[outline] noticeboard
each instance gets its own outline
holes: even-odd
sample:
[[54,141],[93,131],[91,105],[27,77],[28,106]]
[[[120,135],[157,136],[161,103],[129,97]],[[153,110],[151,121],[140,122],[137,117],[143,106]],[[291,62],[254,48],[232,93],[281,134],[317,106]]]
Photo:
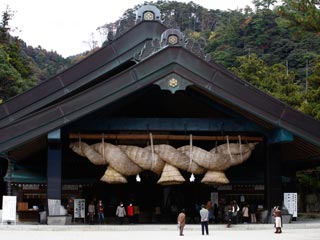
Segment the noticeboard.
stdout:
[[2,213],[2,222],[7,221],[12,221],[16,222],[16,213],[17,201],[17,197],[15,196],[3,196]]
[[289,214],[292,214],[293,217],[297,217],[298,213],[297,208],[297,193],[284,193],[284,203],[285,207],[288,209]]
[[74,199],[74,218],[85,218],[85,199]]
[[57,199],[48,199],[48,204],[49,216],[56,216],[61,214],[60,212],[61,204],[61,200]]

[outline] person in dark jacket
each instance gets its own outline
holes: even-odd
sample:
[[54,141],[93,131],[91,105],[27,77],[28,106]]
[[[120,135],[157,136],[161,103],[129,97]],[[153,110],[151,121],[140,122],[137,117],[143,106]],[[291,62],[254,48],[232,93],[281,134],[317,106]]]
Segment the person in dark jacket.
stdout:
[[99,200],[97,206],[96,206],[98,218],[98,220],[100,224],[104,223],[104,205],[102,201],[103,200]]

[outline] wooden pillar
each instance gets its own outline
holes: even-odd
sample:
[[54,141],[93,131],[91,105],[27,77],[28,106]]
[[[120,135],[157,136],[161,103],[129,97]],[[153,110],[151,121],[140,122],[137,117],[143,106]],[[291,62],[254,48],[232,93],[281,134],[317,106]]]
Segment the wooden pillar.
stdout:
[[8,166],[8,161],[9,161],[7,156],[5,155],[1,156],[1,153],[0,156],[0,208],[2,208],[2,200],[4,195],[7,195],[7,191],[6,186],[7,186],[4,180],[4,178],[7,172]]
[[283,199],[282,180],[282,172],[281,149],[281,144],[268,144],[267,147],[266,180],[266,185],[265,183],[266,188],[267,206],[266,206],[270,213],[274,206],[281,206],[282,204]]
[[8,178],[7,185],[7,194],[8,196],[12,196],[12,185],[11,187],[12,181],[12,173],[14,169],[14,163],[12,159],[8,158],[7,157],[8,163],[7,174]]
[[61,200],[62,168],[62,147],[60,133],[60,129],[58,129],[48,134],[48,144],[47,167],[47,199],[56,199]]

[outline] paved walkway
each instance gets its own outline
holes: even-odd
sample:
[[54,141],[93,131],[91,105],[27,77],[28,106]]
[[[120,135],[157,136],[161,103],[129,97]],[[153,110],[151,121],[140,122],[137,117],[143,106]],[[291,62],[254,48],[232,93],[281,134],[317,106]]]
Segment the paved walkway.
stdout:
[[163,230],[143,231],[140,230],[136,231],[75,231],[71,230],[67,231],[29,231],[25,230],[21,231],[14,231],[6,230],[0,231],[1,239],[6,240],[51,240],[88,240],[93,239],[120,240],[124,240],[128,239],[133,240],[174,240],[178,239],[191,240],[219,239],[220,240],[231,240],[235,239],[240,240],[270,240],[274,239],[281,240],[283,239],[288,240],[319,240],[320,234],[320,229],[313,229],[313,231],[306,229],[284,229],[283,234],[277,234],[273,233],[273,229],[267,230],[243,230],[235,231],[231,229],[218,231],[213,231],[210,229],[210,236],[202,236],[199,231],[188,231],[187,228],[183,237],[178,236],[178,232],[173,230],[161,231]]
[[201,236],[200,225],[187,225],[184,232],[185,236],[182,237],[178,236],[178,231],[175,225],[121,225],[74,225],[64,226],[42,225],[29,225],[25,224],[9,225],[4,224],[0,226],[0,235],[2,240],[44,240],[83,240],[96,239],[119,240],[125,239],[136,240],[174,240],[178,239],[193,240],[215,239],[224,240],[230,240],[234,239],[241,240],[270,240],[274,239],[279,240],[283,239],[288,240],[320,240],[320,219],[314,221],[302,222],[287,224],[283,227],[283,234],[275,234],[274,229],[272,224],[241,224],[235,225],[230,228],[226,228],[225,225],[209,225],[209,236]]

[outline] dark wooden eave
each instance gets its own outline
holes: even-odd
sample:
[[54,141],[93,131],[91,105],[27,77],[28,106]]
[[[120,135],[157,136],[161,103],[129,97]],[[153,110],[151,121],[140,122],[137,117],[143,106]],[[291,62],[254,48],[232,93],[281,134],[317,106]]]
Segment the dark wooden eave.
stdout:
[[167,28],[157,21],[142,21],[123,35],[111,42],[107,45],[78,63],[59,74],[45,81],[31,89],[7,101],[0,106],[0,127],[3,127],[21,118],[50,104],[55,101],[72,94],[78,89],[106,74],[110,73],[112,69],[114,69],[127,62],[133,59],[134,54],[138,52],[142,49],[145,42],[161,35]]
[[215,64],[210,64],[201,59],[182,47],[167,47],[139,63],[116,75],[60,102],[42,109],[10,124],[5,127],[0,129],[0,152],[8,150],[18,145],[70,123],[117,100],[134,92],[138,89],[145,87],[158,81],[173,73],[178,75],[190,82],[196,87],[240,109],[244,112],[249,113],[277,127],[283,128],[311,143],[320,146],[320,123],[314,119],[299,112],[254,87],[220,66]]

